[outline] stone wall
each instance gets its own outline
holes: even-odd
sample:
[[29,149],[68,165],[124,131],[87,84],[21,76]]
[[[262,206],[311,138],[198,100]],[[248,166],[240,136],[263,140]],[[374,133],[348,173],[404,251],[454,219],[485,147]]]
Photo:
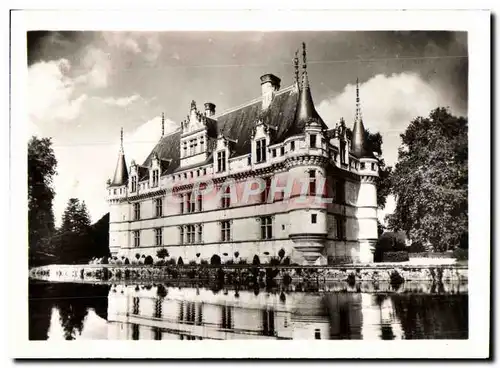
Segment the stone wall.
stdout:
[[258,266],[254,267],[250,265],[236,266],[163,266],[124,265],[50,265],[30,269],[30,277],[50,281],[70,282],[74,281],[87,282],[101,281],[170,280],[217,281],[230,284],[277,281],[292,282],[309,282],[345,281],[352,285],[360,282],[383,283],[399,283],[415,281],[430,281],[434,283],[451,282],[465,283],[468,279],[468,267],[459,265],[419,266],[395,265],[378,265],[362,267],[351,266],[345,267],[321,266],[296,266],[292,267],[284,266],[275,267],[269,266]]

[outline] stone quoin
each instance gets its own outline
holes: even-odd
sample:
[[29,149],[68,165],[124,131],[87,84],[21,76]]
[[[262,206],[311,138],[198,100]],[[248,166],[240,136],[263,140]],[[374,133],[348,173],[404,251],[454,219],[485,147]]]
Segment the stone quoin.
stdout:
[[295,80],[292,85],[281,89],[281,79],[272,74],[260,76],[261,96],[242,105],[218,114],[215,103],[207,102],[200,111],[193,100],[187,117],[174,133],[164,134],[162,114],[162,134],[158,142],[144,162],[126,167],[123,137],[114,177],[107,185],[110,210],[109,245],[112,256],[125,257],[132,261],[137,253],[156,258],[157,250],[164,248],[168,250],[169,258],[200,262],[218,256],[222,262],[246,260],[250,264],[257,254],[261,263],[266,263],[283,249],[292,262],[304,264],[351,263],[368,263],[373,261],[373,250],[377,237],[377,195],[378,159],[368,150],[360,105],[358,82],[356,88],[356,111],[351,136],[342,117],[330,129],[319,115],[314,105],[307,73],[306,52],[304,43],[301,73],[297,56],[294,60]]

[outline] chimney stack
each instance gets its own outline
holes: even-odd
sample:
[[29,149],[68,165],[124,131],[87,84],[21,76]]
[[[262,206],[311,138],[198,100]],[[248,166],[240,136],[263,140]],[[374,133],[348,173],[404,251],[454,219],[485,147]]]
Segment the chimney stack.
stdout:
[[262,96],[262,109],[266,109],[271,103],[274,96],[275,92],[279,91],[281,79],[276,76],[272,74],[266,74],[260,77],[261,82]]
[[205,109],[205,116],[210,117],[214,116],[215,114],[215,110],[216,106],[215,104],[210,102],[206,102],[204,105]]

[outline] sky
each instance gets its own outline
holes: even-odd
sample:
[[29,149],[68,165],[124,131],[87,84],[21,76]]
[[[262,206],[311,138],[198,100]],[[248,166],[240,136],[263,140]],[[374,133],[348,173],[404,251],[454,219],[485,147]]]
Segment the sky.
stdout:
[[[28,81],[28,136],[51,137],[58,164],[54,184],[56,195],[54,202],[56,225],[60,224],[62,214],[69,198],[76,197],[86,202],[93,223],[108,212],[106,181],[113,176],[120,143],[120,128],[124,128],[124,148],[127,164],[133,159],[141,164],[161,136],[161,113],[165,114],[167,132],[175,130],[188,113],[192,99],[202,109],[205,102],[215,102],[217,113],[260,96],[260,76],[271,72],[281,78],[283,88],[293,83],[294,73],[292,59],[301,42],[306,42],[309,80],[316,108],[327,124],[334,127],[342,116],[352,128],[355,111],[355,80],[359,78],[362,113],[365,127],[373,132],[381,132],[383,139],[383,157],[388,165],[395,165],[401,135],[414,117],[428,115],[431,110],[439,106],[448,107],[453,114],[467,116],[468,62],[467,34],[463,32],[398,31],[323,32],[95,32],[31,31],[27,33]],[[380,219],[394,210],[394,199],[389,197],[387,207],[379,215]]]

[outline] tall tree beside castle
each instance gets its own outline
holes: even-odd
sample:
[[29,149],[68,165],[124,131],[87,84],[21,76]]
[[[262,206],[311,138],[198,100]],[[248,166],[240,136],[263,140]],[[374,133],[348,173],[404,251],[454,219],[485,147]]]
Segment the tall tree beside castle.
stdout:
[[55,157],[50,138],[38,138],[34,136],[28,141],[28,225],[29,265],[32,266],[37,264],[49,262],[53,256],[53,252],[50,248],[50,238],[53,234],[55,229],[54,225],[53,202],[55,193],[53,187],[53,178],[56,173],[57,161]]
[[60,262],[65,263],[77,263],[86,261],[89,257],[89,251],[88,247],[92,237],[91,233],[90,218],[85,203],[76,198],[70,198],[62,217],[62,224],[56,241],[57,245],[57,254]]
[[436,108],[425,118],[419,117],[414,119],[401,137],[402,145],[399,150],[398,162],[391,176],[392,193],[396,196],[396,209],[389,219],[389,226],[396,230],[404,230],[412,240],[426,245],[430,244],[435,250],[444,251],[452,249],[458,246],[466,247],[468,236],[468,142],[468,118],[454,116],[446,108]]

